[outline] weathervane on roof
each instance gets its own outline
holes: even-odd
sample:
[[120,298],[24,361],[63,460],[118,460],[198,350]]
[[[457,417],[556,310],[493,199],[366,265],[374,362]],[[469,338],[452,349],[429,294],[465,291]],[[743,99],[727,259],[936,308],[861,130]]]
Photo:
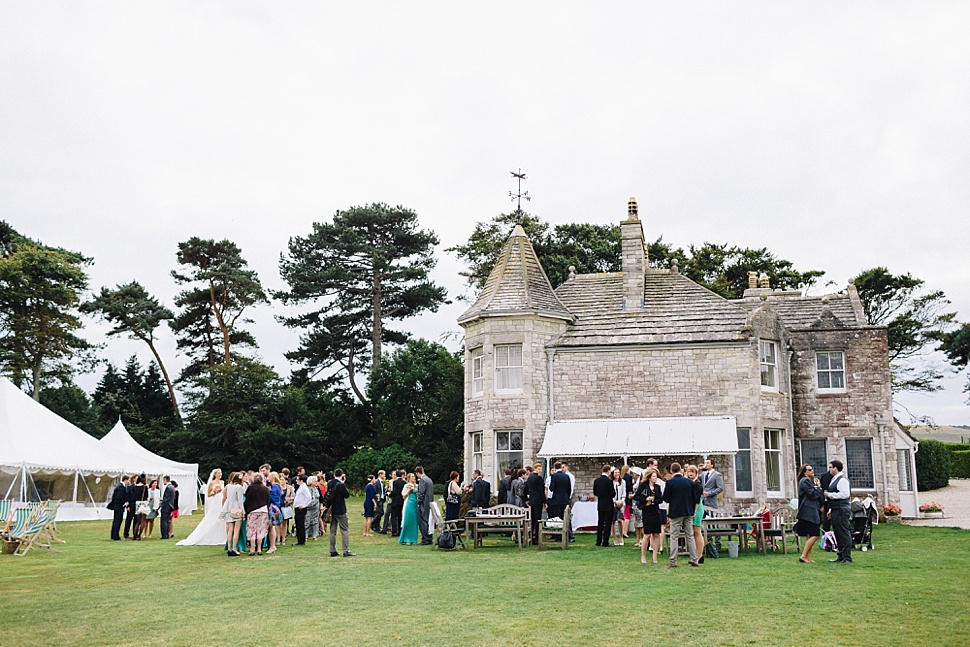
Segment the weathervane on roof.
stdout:
[[523,198],[527,201],[531,201],[531,197],[528,195],[528,191],[523,192],[521,188],[521,183],[523,179],[528,179],[526,174],[521,171],[520,167],[518,172],[510,171],[510,174],[515,178],[517,178],[518,184],[518,189],[516,194],[509,190],[509,195],[512,201],[517,201],[517,208],[516,213],[521,217],[522,212],[521,207],[521,201]]

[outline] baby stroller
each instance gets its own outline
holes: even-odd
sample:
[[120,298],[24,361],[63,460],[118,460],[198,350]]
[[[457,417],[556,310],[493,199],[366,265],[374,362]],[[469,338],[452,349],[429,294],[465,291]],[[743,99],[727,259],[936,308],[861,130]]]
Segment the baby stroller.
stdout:
[[851,536],[854,547],[865,552],[873,549],[872,538],[872,534],[873,522],[878,519],[878,512],[874,501],[871,497],[867,497],[863,502],[856,498],[849,504],[853,520],[853,524]]

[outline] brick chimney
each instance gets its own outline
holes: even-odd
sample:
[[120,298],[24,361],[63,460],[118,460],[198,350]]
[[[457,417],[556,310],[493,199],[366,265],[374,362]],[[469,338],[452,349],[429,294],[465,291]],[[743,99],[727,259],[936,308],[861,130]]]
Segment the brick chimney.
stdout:
[[642,310],[644,306],[645,274],[647,262],[642,225],[639,219],[636,199],[632,196],[628,202],[628,218],[621,223],[622,265],[623,295],[622,310],[629,311]]

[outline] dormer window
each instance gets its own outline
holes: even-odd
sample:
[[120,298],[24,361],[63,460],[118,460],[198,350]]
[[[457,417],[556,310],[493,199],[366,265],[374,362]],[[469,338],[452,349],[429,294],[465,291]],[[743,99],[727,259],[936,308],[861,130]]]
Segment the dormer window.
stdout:
[[497,393],[518,393],[522,391],[523,381],[522,358],[522,345],[518,344],[494,345],[495,379],[495,388]]
[[762,390],[773,391],[778,391],[777,368],[777,343],[772,341],[759,340],[760,353],[760,377]]

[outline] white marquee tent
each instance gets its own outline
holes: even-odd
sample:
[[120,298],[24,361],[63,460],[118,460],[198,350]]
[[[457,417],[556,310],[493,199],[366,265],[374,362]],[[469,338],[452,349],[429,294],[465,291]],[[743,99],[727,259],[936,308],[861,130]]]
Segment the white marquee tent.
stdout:
[[[110,518],[112,513],[104,508],[114,486],[124,472],[143,471],[151,475],[150,467],[142,456],[133,456],[101,442],[39,404],[5,378],[0,378],[0,497],[22,501],[60,499],[62,503],[58,510],[58,520]],[[191,510],[195,508],[196,480],[187,478],[186,490],[179,503]]]
[[198,464],[176,462],[158,455],[138,444],[119,420],[108,434],[99,441],[101,445],[125,456],[125,470],[129,473],[145,473],[150,477],[169,476],[179,484],[179,506],[181,514],[188,514],[197,509],[199,484],[198,475]]

